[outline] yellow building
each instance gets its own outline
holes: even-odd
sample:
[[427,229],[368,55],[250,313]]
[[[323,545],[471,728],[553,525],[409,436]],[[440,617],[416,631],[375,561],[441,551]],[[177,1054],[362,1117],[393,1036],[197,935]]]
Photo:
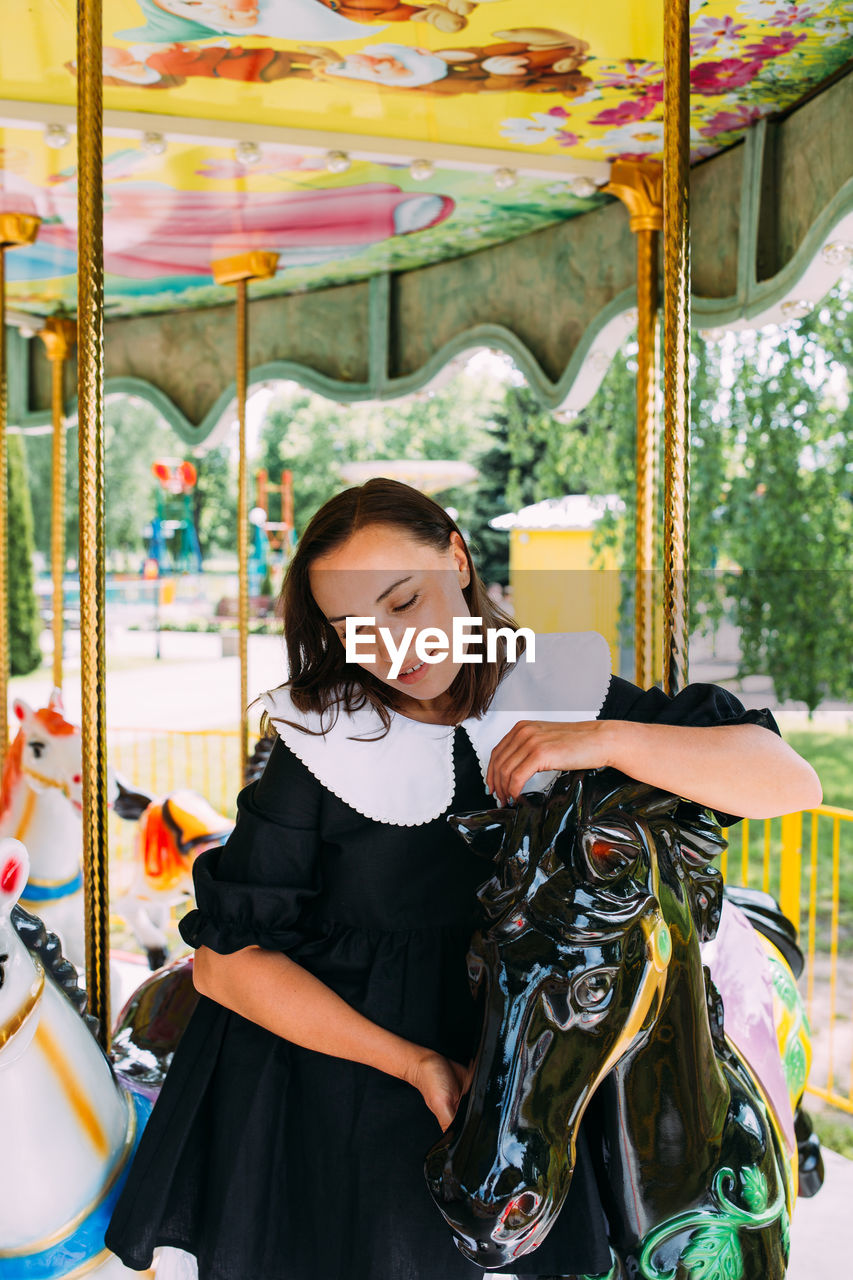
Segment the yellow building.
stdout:
[[596,630],[605,636],[610,646],[614,671],[620,671],[618,620],[620,593],[620,573],[614,549],[605,548],[595,554],[592,549],[593,529],[606,511],[623,511],[624,505],[617,496],[591,497],[583,494],[545,500],[490,520],[490,527],[509,532],[509,567],[512,610],[519,623],[541,632]]

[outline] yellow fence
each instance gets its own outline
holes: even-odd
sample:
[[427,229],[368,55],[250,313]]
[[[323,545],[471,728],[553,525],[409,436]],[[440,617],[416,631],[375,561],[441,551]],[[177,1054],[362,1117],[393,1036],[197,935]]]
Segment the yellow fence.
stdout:
[[[726,880],[771,892],[797,927],[808,962],[801,982],[813,1035],[814,1062],[808,1091],[853,1115],[853,811],[823,806],[816,809],[766,821],[745,820],[727,833],[732,843],[722,856],[721,869]],[[202,794],[219,812],[233,817],[239,782],[238,734],[234,731],[161,731],[120,729],[109,734],[109,760],[125,782],[158,798],[177,788],[186,786]],[[134,856],[135,825],[111,817],[111,859],[128,866]],[[175,946],[184,947],[174,930]]]

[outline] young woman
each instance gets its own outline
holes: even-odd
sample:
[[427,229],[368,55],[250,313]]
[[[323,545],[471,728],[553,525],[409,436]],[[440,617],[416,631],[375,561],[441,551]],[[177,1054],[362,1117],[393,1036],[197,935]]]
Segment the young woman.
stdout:
[[[609,765],[713,809],[723,823],[775,815],[820,803],[820,785],[811,767],[782,741],[769,711],[746,712],[734,697],[714,685],[691,685],[673,698],[611,676],[608,645],[596,632],[530,636],[515,661],[505,636],[488,662],[478,635],[443,655],[432,627],[452,639],[455,620],[482,618],[482,630],[516,625],[489,600],[458,527],[437,503],[405,485],[378,478],[338,494],[316,513],[301,538],[281,592],[290,680],[263,699],[276,739],[263,777],[240,792],[236,829],[224,847],[200,855],[194,869],[197,907],[181,921],[181,935],[195,950],[195,983],[202,997],[179,1045],[106,1235],[106,1242],[130,1268],[143,1269],[163,1244],[160,1276],[198,1274],[200,1280],[478,1280],[484,1273],[457,1251],[424,1183],[423,1157],[450,1122],[466,1085],[479,1034],[464,959],[478,919],[475,892],[489,871],[446,821],[446,815],[511,803],[523,789],[542,789],[559,771]],[[595,1132],[580,1140],[570,1196],[544,1243],[520,1261],[519,1277],[606,1274],[611,1259],[591,1155]],[[358,661],[347,661],[347,618],[357,639]]]

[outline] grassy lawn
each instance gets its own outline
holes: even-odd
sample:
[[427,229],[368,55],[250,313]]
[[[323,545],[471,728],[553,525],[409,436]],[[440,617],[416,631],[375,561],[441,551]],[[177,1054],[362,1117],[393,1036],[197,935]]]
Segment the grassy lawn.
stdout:
[[783,734],[787,742],[815,768],[821,780],[825,804],[847,808],[853,810],[853,733],[838,733],[798,730]]
[[813,1109],[814,1100],[805,1095],[805,1108],[809,1113],[816,1132],[823,1146],[839,1153],[849,1159],[853,1159],[853,1118],[839,1111],[822,1110],[818,1111]]
[[[822,783],[825,804],[853,810],[853,733],[797,729],[783,732],[786,741],[816,768]],[[730,830],[727,879],[733,883],[742,883],[742,842],[747,836],[749,855],[748,883],[754,887],[765,887],[778,898],[781,857],[781,820],[775,819],[766,824],[759,820],[738,824]],[[825,953],[830,947],[832,916],[832,878],[834,819],[822,815],[817,820],[818,850],[816,884],[816,948]],[[853,820],[839,823],[839,907],[838,930],[840,954],[853,954]],[[807,815],[803,824],[803,874],[801,904],[802,915],[801,928],[805,945],[809,906],[812,819]],[[764,882],[765,830],[769,830],[768,861],[769,874]]]

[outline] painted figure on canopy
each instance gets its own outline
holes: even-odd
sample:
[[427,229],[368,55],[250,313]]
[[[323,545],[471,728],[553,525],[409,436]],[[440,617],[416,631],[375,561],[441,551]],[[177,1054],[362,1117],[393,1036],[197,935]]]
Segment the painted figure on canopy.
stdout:
[[398,0],[137,0],[146,21],[144,26],[114,33],[122,40],[147,43],[197,40],[220,34],[232,36],[271,36],[286,40],[319,39],[355,40],[365,38],[364,24],[413,21],[424,22],[445,33],[454,33],[466,28],[468,17],[480,3],[496,3],[500,0],[428,0],[424,3],[402,3]]
[[[525,91],[579,96],[592,88],[592,81],[577,69],[587,61],[588,44],[567,33],[548,28],[529,27],[496,32],[495,44],[433,51],[394,43],[372,44],[357,52],[344,53],[325,45],[303,45],[300,52],[267,48],[246,49],[229,44],[197,46],[180,42],[165,46],[104,47],[103,56],[105,85],[130,85],[161,89],[179,87],[191,78],[223,79],[246,82],[268,82],[285,79],[342,80],[407,91],[421,90],[440,97],[468,93]],[[74,62],[65,64],[74,73]]]
[[[279,267],[341,259],[366,245],[424,230],[447,220],[456,205],[451,197],[429,192],[406,192],[396,184],[379,182],[292,192],[179,190],[162,182],[108,181],[105,188],[104,260],[108,274],[142,280],[179,276],[211,280],[211,260],[255,248],[280,252]],[[17,279],[51,278],[76,272],[77,236],[77,193],[75,172],[45,190],[18,174],[7,173],[8,181],[0,198],[0,206],[22,202],[44,219],[36,245],[18,250],[12,264]]]

